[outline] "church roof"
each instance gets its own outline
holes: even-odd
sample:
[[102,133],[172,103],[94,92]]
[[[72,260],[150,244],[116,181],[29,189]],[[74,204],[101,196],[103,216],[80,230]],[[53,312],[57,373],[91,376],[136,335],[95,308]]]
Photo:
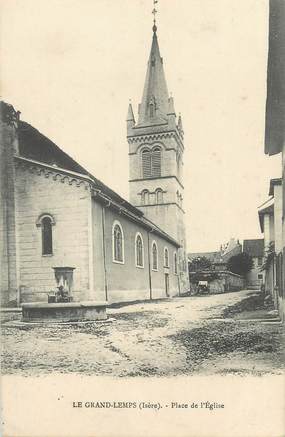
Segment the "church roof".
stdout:
[[[154,27],[152,43],[147,69],[142,99],[139,110],[138,126],[145,125],[167,123],[167,115],[169,111],[169,98],[166,80],[165,77],[163,65],[163,60],[160,53],[156,31]],[[150,109],[152,105],[153,109]]]
[[19,152],[20,156],[54,166],[58,167],[85,175],[91,178],[94,182],[99,190],[101,190],[120,204],[123,204],[138,216],[142,216],[143,214],[140,210],[136,208],[111,189],[101,181],[95,177],[66,153],[58,146],[31,125],[23,121],[19,121],[18,124]]
[[116,207],[128,213],[129,217],[139,223],[150,231],[159,235],[178,247],[180,246],[178,242],[144,216],[143,212],[139,210],[102,182],[91,174],[58,146],[32,126],[24,121],[18,120],[18,127],[19,156],[27,160],[30,160],[35,163],[40,163],[50,167],[69,171],[88,178],[93,182],[93,186],[107,202],[111,200]]

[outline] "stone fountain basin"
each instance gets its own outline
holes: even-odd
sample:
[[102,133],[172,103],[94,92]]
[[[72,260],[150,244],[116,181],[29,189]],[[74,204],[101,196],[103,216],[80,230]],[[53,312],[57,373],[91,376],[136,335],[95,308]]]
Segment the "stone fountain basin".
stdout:
[[61,322],[83,321],[106,320],[107,316],[106,310],[108,303],[104,301],[97,302],[93,301],[86,301],[82,302],[51,303],[26,303],[22,304],[22,322],[47,322],[54,321]]

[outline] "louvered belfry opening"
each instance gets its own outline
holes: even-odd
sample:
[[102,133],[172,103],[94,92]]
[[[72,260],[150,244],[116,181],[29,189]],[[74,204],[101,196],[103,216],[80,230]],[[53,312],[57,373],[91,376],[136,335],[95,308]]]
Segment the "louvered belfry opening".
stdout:
[[142,155],[142,164],[143,174],[143,178],[147,178],[151,177],[151,151],[149,150],[143,150]]
[[161,151],[159,147],[155,147],[152,152],[152,176],[155,177],[160,177],[161,175]]
[[152,150],[150,150],[146,149],[142,151],[142,168],[143,178],[160,177],[161,175],[161,149],[158,147],[156,147]]

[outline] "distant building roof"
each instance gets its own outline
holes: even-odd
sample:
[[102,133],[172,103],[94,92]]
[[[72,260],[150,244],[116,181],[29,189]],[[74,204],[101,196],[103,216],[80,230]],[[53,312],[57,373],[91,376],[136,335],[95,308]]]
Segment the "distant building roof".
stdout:
[[229,242],[225,245],[221,247],[220,251],[210,252],[208,252],[188,253],[188,259],[190,260],[194,258],[201,257],[205,257],[211,261],[211,263],[216,264],[226,264],[231,257],[238,254],[242,252],[242,247],[238,240],[231,238]]
[[239,240],[235,240],[234,238],[231,238],[225,250],[223,251],[222,256],[224,262],[226,262],[233,256],[235,256],[241,253],[242,251],[242,246],[239,242]]
[[264,215],[267,214],[272,215],[274,212],[274,197],[271,197],[265,202],[263,204],[259,206],[258,211],[260,226],[262,234],[264,231]]
[[198,257],[206,257],[210,261],[213,263],[219,263],[223,262],[222,256],[220,251],[216,252],[206,252],[192,253],[188,253],[188,259],[191,260]]
[[262,257],[264,253],[264,239],[251,239],[249,240],[244,240],[243,245],[243,252],[244,252],[253,257]]

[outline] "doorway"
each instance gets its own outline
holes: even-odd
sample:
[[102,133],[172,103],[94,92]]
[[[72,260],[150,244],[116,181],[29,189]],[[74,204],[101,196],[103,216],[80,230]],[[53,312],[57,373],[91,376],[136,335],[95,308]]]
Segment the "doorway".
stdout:
[[169,274],[167,273],[165,273],[165,292],[167,297],[169,297]]

